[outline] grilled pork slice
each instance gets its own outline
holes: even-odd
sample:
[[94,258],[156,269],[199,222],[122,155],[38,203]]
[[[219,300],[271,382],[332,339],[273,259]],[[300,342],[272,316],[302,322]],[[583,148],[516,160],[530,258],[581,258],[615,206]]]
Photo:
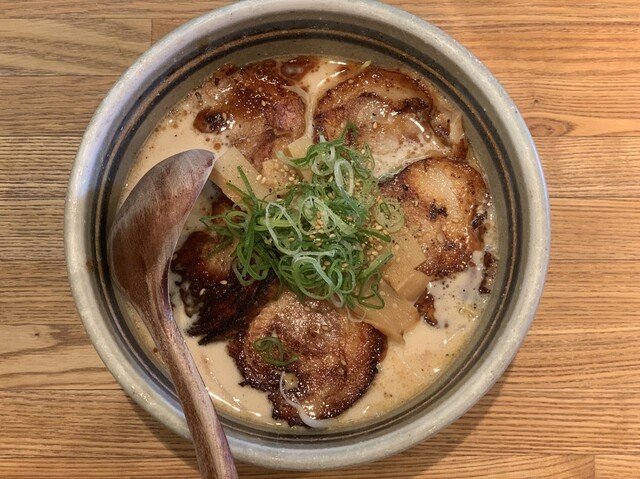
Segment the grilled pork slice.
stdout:
[[[273,405],[273,417],[278,420],[285,420],[291,425],[303,425],[303,421],[294,404],[304,411],[303,415],[315,419],[325,419],[334,417],[345,411],[365,393],[374,378],[386,344],[386,337],[366,323],[353,322],[326,303],[315,301],[301,302],[292,292],[286,292],[277,300],[267,305],[251,322],[248,327],[231,340],[228,347],[229,354],[234,358],[246,384],[266,392]],[[276,336],[289,354],[298,356],[298,360],[285,366],[272,365],[264,359],[263,352],[255,350],[256,341],[269,336]],[[283,373],[287,379],[281,391],[280,383]]]
[[483,250],[484,223],[486,219],[486,207],[488,199],[487,189],[481,174],[467,163],[453,159],[442,158],[440,159],[426,159],[414,163],[390,180],[381,185],[381,192],[383,196],[396,198],[402,204],[405,214],[405,223],[421,245],[427,258],[417,269],[433,278],[440,278],[452,273],[462,271],[470,266],[473,251]]
[[194,94],[201,108],[192,125],[199,131],[204,133],[221,134],[259,169],[263,160],[275,157],[275,153],[302,135],[305,129],[305,103],[298,94],[286,88],[292,82],[279,73],[276,62],[269,60],[238,68],[232,65],[225,65],[199,87]]
[[351,78],[328,90],[319,100],[314,115],[314,129],[331,139],[338,137],[347,123],[353,123],[358,129],[358,144],[368,144],[377,163],[374,173],[378,175],[398,169],[417,158],[449,156],[464,158],[467,151],[467,144],[462,127],[461,115],[450,108],[445,100],[426,83],[400,72],[370,66]]
[[213,254],[220,243],[219,239],[204,231],[195,231],[189,235],[182,246],[176,253],[172,262],[172,271],[180,275],[179,290],[186,312],[190,317],[197,314],[197,318],[186,332],[193,336],[202,336],[198,343],[204,344],[231,336],[257,313],[273,292],[271,281],[267,280],[253,283],[248,286],[241,285],[231,267],[233,258],[231,246]]

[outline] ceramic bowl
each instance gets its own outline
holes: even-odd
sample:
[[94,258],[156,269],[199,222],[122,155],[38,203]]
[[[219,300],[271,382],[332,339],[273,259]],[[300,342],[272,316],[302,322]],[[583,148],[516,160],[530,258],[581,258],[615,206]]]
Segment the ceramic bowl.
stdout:
[[550,235],[548,199],[541,165],[529,133],[514,103],[491,73],[461,45],[433,25],[402,11],[376,1],[310,0],[248,0],[215,10],[183,25],[153,46],[126,71],[100,105],[85,133],[70,177],[65,215],[65,243],[69,277],[76,304],[90,338],[102,359],[126,392],[148,412],[178,434],[190,437],[182,411],[167,373],[158,367],[138,341],[115,298],[106,260],[106,238],[124,182],[136,152],[162,114],[217,66],[228,61],[240,64],[278,55],[311,54],[336,56],[382,64],[405,64],[430,80],[463,112],[466,130],[484,171],[495,202],[500,265],[491,299],[475,336],[439,382],[398,410],[368,424],[337,432],[278,433],[222,416],[232,452],[238,460],[273,468],[304,470],[341,467],[375,460],[411,447],[437,433],[466,412],[489,390],[511,362],[528,330],[542,291],[548,262]]

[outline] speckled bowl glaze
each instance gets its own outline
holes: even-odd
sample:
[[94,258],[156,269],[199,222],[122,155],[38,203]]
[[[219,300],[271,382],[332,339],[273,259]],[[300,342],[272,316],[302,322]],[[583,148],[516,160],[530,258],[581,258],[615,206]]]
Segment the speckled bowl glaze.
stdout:
[[239,460],[273,468],[303,470],[341,467],[371,461],[399,452],[429,438],[461,416],[482,397],[507,368],[528,331],[542,291],[548,263],[550,236],[548,199],[543,174],[533,141],[515,105],[491,73],[460,44],[432,25],[405,12],[375,1],[311,0],[247,0],[210,12],[180,27],[143,54],[119,80],[101,104],[86,131],[70,177],[65,215],[65,240],[69,277],[78,310],[94,346],[123,389],[153,416],[179,434],[189,436],[182,411],[167,374],[152,361],[138,342],[114,296],[106,258],[106,238],[125,179],[137,150],[165,111],[223,62],[244,63],[278,55],[311,54],[338,56],[386,65],[406,64],[429,79],[463,112],[466,129],[488,181],[496,209],[500,266],[492,296],[476,335],[439,382],[402,407],[372,422],[341,431],[275,432],[225,416],[221,417],[234,455]]

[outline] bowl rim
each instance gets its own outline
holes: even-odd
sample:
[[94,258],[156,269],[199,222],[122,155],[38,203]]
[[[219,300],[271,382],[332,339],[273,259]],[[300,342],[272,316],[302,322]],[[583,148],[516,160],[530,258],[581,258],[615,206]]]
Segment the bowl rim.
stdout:
[[[354,0],[349,3],[350,15],[372,19],[399,31],[406,31],[430,44],[435,44],[442,54],[457,59],[457,66],[476,81],[490,99],[493,107],[504,114],[504,133],[512,139],[526,181],[521,185],[530,215],[528,240],[531,253],[525,256],[521,267],[530,272],[527,288],[520,291],[507,328],[499,332],[501,348],[487,351],[469,373],[464,391],[456,391],[447,397],[447,406],[436,405],[441,414],[433,423],[415,422],[370,440],[364,440],[355,451],[352,444],[333,446],[320,445],[318,449],[286,449],[265,443],[246,443],[240,438],[229,435],[230,448],[238,460],[278,469],[293,469],[302,470],[340,467],[362,463],[392,455],[415,445],[460,417],[488,391],[510,364],[526,335],[541,297],[549,261],[550,239],[550,210],[542,166],[529,131],[516,106],[498,81],[480,61],[454,39],[433,25],[398,8],[372,0]],[[281,12],[295,10],[318,11],[317,0],[298,0],[294,5],[286,0],[243,0],[209,12],[182,25],[151,47],[123,74],[98,107],[83,137],[69,179],[64,218],[64,242],[69,281],[74,299],[87,333],[103,361],[128,395],[147,411],[181,436],[190,437],[182,411],[156,399],[157,389],[148,383],[122,352],[109,326],[103,319],[109,313],[96,298],[97,283],[83,253],[89,249],[88,220],[91,216],[86,176],[96,165],[91,162],[109,147],[103,125],[113,123],[122,115],[118,108],[130,94],[144,84],[167,58],[167,52],[179,52],[195,39],[204,36],[222,22],[258,20],[266,12]],[[321,10],[327,14],[339,12],[344,6],[343,0],[324,0]]]

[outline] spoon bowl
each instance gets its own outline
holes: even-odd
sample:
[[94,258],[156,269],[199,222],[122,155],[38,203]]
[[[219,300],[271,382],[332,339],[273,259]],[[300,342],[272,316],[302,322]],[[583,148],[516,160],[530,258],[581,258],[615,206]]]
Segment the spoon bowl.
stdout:
[[167,367],[181,402],[194,443],[201,475],[205,478],[236,478],[237,474],[225,435],[212,402],[173,316],[169,298],[168,277],[170,262],[184,224],[211,172],[215,161],[214,154],[205,150],[189,150],[168,158],[151,169],[134,188],[117,213],[108,237],[107,256],[115,285],[138,312],[151,332],[160,354]]

